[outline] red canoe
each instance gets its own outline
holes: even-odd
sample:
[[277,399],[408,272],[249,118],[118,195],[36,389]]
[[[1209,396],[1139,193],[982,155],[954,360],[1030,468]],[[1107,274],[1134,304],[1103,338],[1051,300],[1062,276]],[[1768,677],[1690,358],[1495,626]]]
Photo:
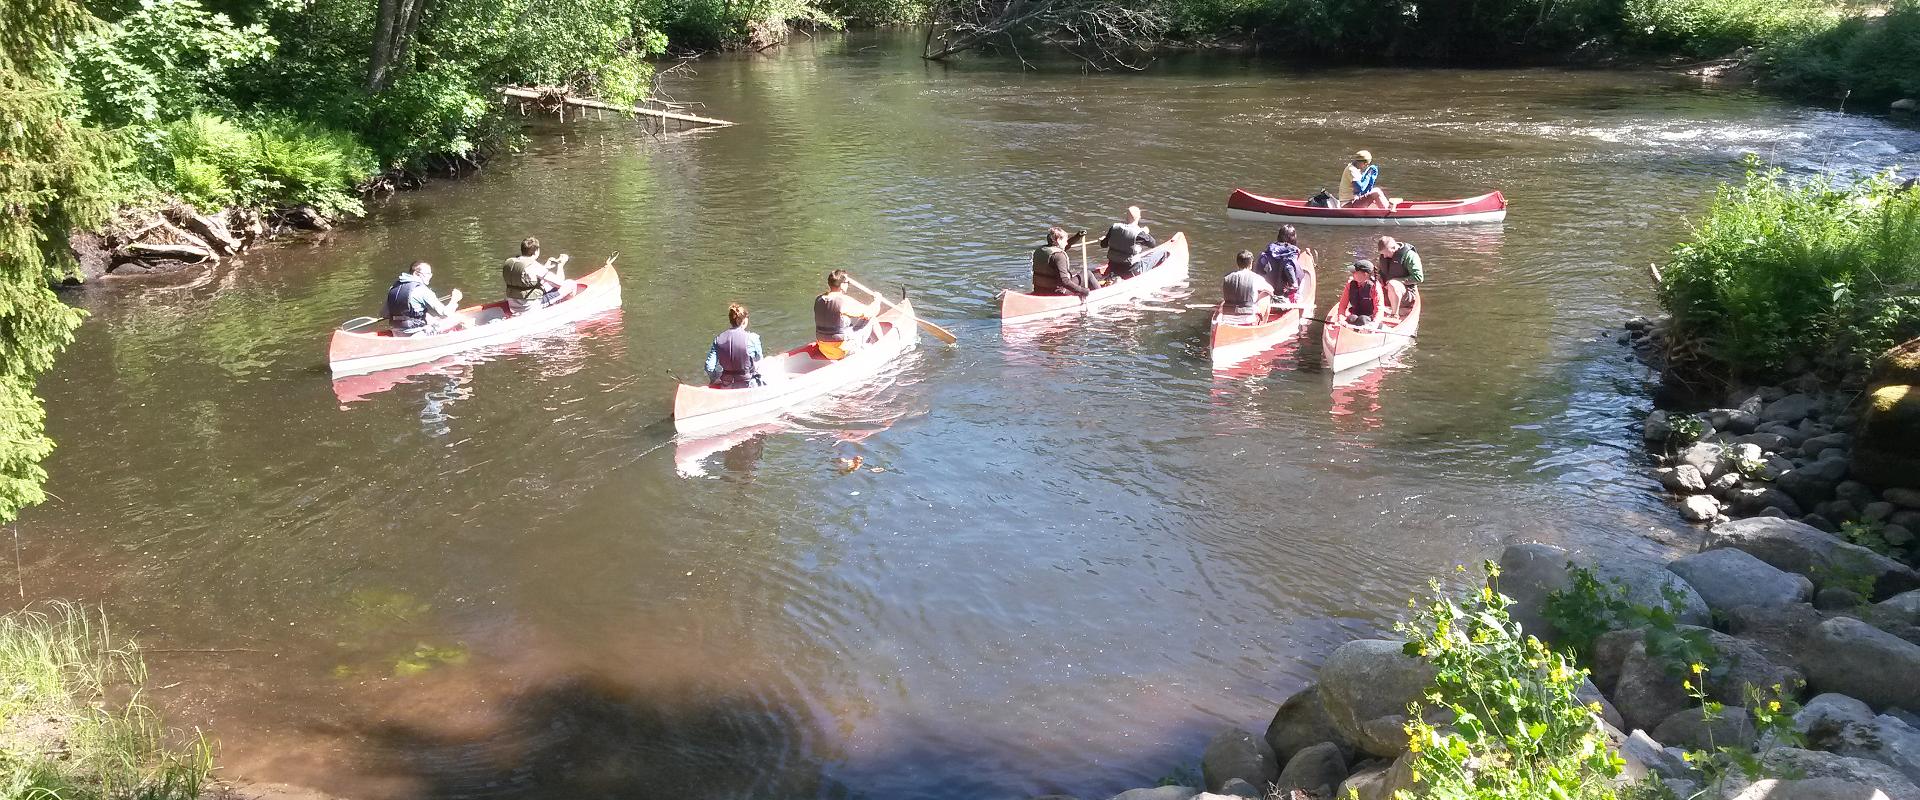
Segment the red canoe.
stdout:
[[1412,303],[1402,316],[1384,318],[1365,328],[1345,324],[1348,306],[1345,287],[1343,283],[1338,303],[1327,316],[1322,333],[1322,360],[1330,372],[1339,373],[1352,368],[1372,363],[1411,346],[1417,333],[1423,302],[1419,293],[1415,293]]
[[1275,198],[1255,194],[1236,188],[1228,198],[1228,216],[1233,219],[1268,222],[1328,225],[1391,225],[1420,226],[1502,222],[1506,215],[1506,202],[1503,195],[1497,191],[1466,199],[1427,201],[1400,201],[1392,208],[1327,208],[1307,205],[1307,201]]
[[1176,232],[1169,240],[1141,254],[1140,261],[1155,264],[1139,276],[1096,289],[1085,298],[1069,295],[1038,295],[1010,290],[1003,293],[1001,303],[1003,325],[1024,323],[1089,312],[1095,309],[1132,300],[1160,289],[1168,288],[1186,281],[1189,273],[1188,243],[1183,233]]
[[765,385],[745,388],[716,388],[705,385],[678,384],[672,413],[677,432],[713,434],[748,424],[768,421],[813,399],[860,386],[917,344],[919,328],[909,300],[902,299],[881,313],[865,328],[868,337],[861,347],[837,362],[821,357],[812,342],[760,360],[759,366]]
[[1315,261],[1310,253],[1302,253],[1299,264],[1302,275],[1298,306],[1272,308],[1266,314],[1263,321],[1251,324],[1222,324],[1220,320],[1223,303],[1215,306],[1210,327],[1210,348],[1213,367],[1217,370],[1229,368],[1241,361],[1293,340],[1297,335],[1306,319],[1314,316],[1316,281]]
[[409,336],[395,336],[385,329],[384,320],[364,317],[344,324],[333,332],[329,350],[329,364],[333,376],[353,375],[431,361],[458,352],[512,341],[527,335],[584,319],[621,306],[620,280],[611,264],[575,280],[574,291],[567,297],[546,308],[520,315],[508,316],[505,300],[456,310],[455,315],[468,323],[457,331]]

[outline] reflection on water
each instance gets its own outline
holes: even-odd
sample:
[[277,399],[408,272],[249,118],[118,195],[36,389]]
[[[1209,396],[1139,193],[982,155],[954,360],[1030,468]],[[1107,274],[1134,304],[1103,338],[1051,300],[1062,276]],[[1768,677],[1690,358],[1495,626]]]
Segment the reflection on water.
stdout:
[[[528,154],[393,200],[323,245],[275,247],[163,291],[78,294],[93,316],[48,379],[54,502],[22,519],[23,565],[31,592],[96,602],[151,648],[247,648],[224,659],[155,655],[156,701],[177,724],[209,726],[231,775],[306,784],[352,797],[1016,797],[1059,791],[1097,797],[1188,766],[1223,725],[1256,729],[1333,645],[1380,629],[1427,578],[1520,536],[1608,552],[1656,550],[1683,534],[1628,453],[1648,374],[1594,332],[1652,304],[1644,272],[1747,150],[1852,169],[1920,154],[1920,136],[1867,119],[1796,108],[1652,75],[1541,70],[1287,72],[1232,56],[1174,58],[1141,75],[1033,72],[980,60],[942,67],[921,62],[912,37],[877,33],[701,61],[672,91],[741,126],[660,140],[618,121],[541,127]],[[998,325],[996,292],[1030,280],[1028,254],[1045,222],[1097,229],[1130,202],[1192,239],[1192,290],[1147,305],[1212,302],[1234,252],[1270,241],[1272,226],[1226,221],[1222,200],[1233,185],[1298,195],[1328,181],[1356,145],[1371,148],[1396,195],[1446,197],[1498,186],[1514,205],[1505,226],[1398,231],[1428,262],[1420,343],[1392,364],[1329,388],[1312,330],[1269,364],[1226,378],[1209,369],[1206,315],[1125,308],[1019,335]],[[529,234],[560,252],[624,251],[625,319],[605,332],[563,332],[365,392],[328,384],[326,334],[364,309],[410,259],[435,262],[438,281],[484,296],[507,248]],[[920,348],[860,393],[734,443],[673,438],[668,373],[694,374],[731,301],[747,303],[769,344],[811,336],[811,300],[831,267],[849,267],[871,287],[910,287],[917,308],[961,336],[960,348]],[[1302,240],[1331,260],[1370,249],[1378,230],[1303,227]]]

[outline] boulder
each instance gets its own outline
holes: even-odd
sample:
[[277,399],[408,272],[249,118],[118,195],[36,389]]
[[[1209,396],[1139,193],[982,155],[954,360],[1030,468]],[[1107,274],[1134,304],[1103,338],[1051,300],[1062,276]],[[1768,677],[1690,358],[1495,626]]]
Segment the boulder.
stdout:
[[1798,468],[1782,471],[1774,478],[1775,486],[1789,496],[1804,509],[1813,509],[1817,511],[1817,506],[1833,498],[1838,481],[1822,477],[1818,470]]
[[1721,472],[1721,462],[1725,449],[1719,445],[1708,442],[1698,442],[1681,451],[1677,457],[1678,462],[1693,466],[1706,479],[1710,481]]
[[1832,482],[1836,484],[1846,478],[1850,470],[1850,465],[1843,451],[1828,450],[1818,459],[1808,462],[1798,469],[1805,471],[1809,477]]
[[1403,790],[1414,791],[1416,784],[1412,777],[1413,753],[1404,753],[1391,763],[1368,767],[1356,772],[1340,784],[1335,796],[1341,800],[1395,800],[1396,794]]
[[1828,533],[1837,534],[1841,529],[1839,525],[1818,513],[1810,513],[1800,518],[1800,521],[1810,526]]
[[1617,729],[1625,726],[1624,720],[1612,703],[1589,678],[1583,680],[1576,694],[1577,698],[1582,704],[1591,706],[1597,704],[1599,708],[1598,715],[1603,723]]
[[1860,425],[1858,438],[1851,455],[1852,476],[1864,482],[1885,487],[1920,487],[1920,393],[1911,385],[1902,384],[1879,387],[1867,398]]
[[1859,699],[1877,707],[1894,706],[1910,709],[1920,707],[1920,681],[1913,680],[1920,672],[1920,646],[1854,618],[1841,616],[1824,620],[1804,636],[1800,660],[1813,689],[1820,692],[1835,692]]
[[1776,697],[1787,698],[1801,696],[1806,680],[1791,651],[1778,648],[1760,640],[1737,637],[1716,631],[1683,627],[1682,631],[1702,633],[1715,654],[1711,668],[1705,676],[1705,690],[1709,698],[1727,705],[1745,705],[1753,693],[1770,699]]
[[1777,452],[1783,449],[1787,443],[1787,438],[1781,434],[1756,432],[1739,436],[1734,439],[1736,444],[1744,444],[1758,446],[1762,451]]
[[1920,574],[1894,560],[1794,520],[1755,518],[1732,521],[1713,526],[1708,533],[1708,549],[1732,548],[1747,552],[1779,569],[1808,576],[1816,581],[1855,576],[1871,577],[1878,595],[1885,596],[1920,587]]
[[1755,432],[1760,421],[1759,416],[1755,413],[1740,409],[1729,411],[1725,425],[1716,427],[1737,435],[1742,435]]
[[1667,780],[1686,779],[1694,775],[1694,771],[1684,757],[1684,751],[1678,748],[1664,746],[1650,737],[1645,731],[1636,729],[1632,734],[1619,741],[1617,750],[1626,762],[1625,774],[1634,780],[1642,779],[1650,774],[1658,775]]
[[310,206],[303,205],[284,211],[281,218],[288,224],[299,229],[318,232],[330,231],[333,227],[332,220],[316,209]]
[[1684,498],[1679,505],[1681,516],[1689,522],[1704,523],[1712,522],[1719,518],[1722,509],[1719,501],[1710,495],[1702,494],[1696,494]]
[[1909,624],[1920,625],[1920,590],[1901,593],[1874,605],[1881,618],[1900,621]]
[[1720,548],[1684,557],[1667,565],[1667,569],[1680,576],[1699,594],[1710,610],[1721,611],[1751,605],[1784,605],[1803,602],[1812,596],[1813,586],[1808,578],[1783,571],[1746,552],[1730,548]]
[[1870,522],[1882,522],[1891,517],[1898,509],[1893,503],[1882,501],[1873,501],[1862,508],[1860,516],[1862,520]]
[[1727,471],[1709,481],[1709,492],[1723,503],[1730,500],[1736,491],[1742,488],[1743,478],[1737,471]]
[[1301,750],[1288,761],[1275,782],[1279,796],[1285,797],[1287,792],[1296,789],[1302,790],[1317,797],[1333,797],[1335,791],[1347,776],[1347,765],[1345,756],[1332,743],[1324,743]]
[[1745,707],[1724,706],[1716,713],[1709,713],[1705,708],[1690,708],[1677,712],[1662,722],[1652,733],[1658,741],[1688,749],[1714,752],[1718,747],[1735,746],[1750,749],[1759,738]]
[[1178,786],[1158,786],[1160,787],[1139,788],[1126,791],[1114,796],[1111,800],[1192,800],[1201,794],[1200,790],[1192,787]]
[[1920,526],[1920,511],[1901,509],[1890,514],[1885,521],[1890,525],[1895,525],[1910,529]]
[[1800,447],[1802,454],[1810,458],[1818,458],[1822,452],[1831,449],[1845,449],[1851,445],[1851,435],[1842,432],[1808,438]]
[[1205,793],[1196,796],[1196,800],[1205,800],[1209,798],[1244,798],[1248,800],[1265,800],[1267,793],[1247,782],[1236,778],[1225,783],[1217,793]]
[[1275,755],[1277,763],[1286,764],[1295,754],[1308,747],[1323,743],[1331,743],[1341,751],[1344,759],[1351,760],[1354,745],[1343,737],[1328,715],[1317,684],[1311,684],[1283,701],[1265,732],[1265,741]]
[[[1593,649],[1593,664],[1590,674],[1590,680],[1608,694],[1612,693],[1629,654],[1643,639],[1643,632],[1636,629],[1610,631],[1595,638]],[[1623,722],[1615,727],[1626,727]]]
[[1795,423],[1812,415],[1818,411],[1822,404],[1821,400],[1812,394],[1794,392],[1768,404],[1761,413],[1761,420]]
[[225,222],[215,217],[209,217],[184,204],[176,204],[163,213],[173,223],[197,236],[216,252],[222,255],[231,255],[240,251],[244,245],[241,239],[230,232]]
[[1616,681],[1613,695],[1614,705],[1631,728],[1652,729],[1672,715],[1689,707],[1692,701],[1682,685],[1682,677],[1670,670],[1670,665],[1648,654],[1644,642],[1636,642],[1627,653]]
[[1656,470],[1656,476],[1666,490],[1683,495],[1704,493],[1707,489],[1707,482],[1696,467],[1686,464],[1682,464],[1676,467]]
[[1655,409],[1647,416],[1643,425],[1643,440],[1649,443],[1659,443],[1664,442],[1671,436],[1671,426],[1668,411]]
[[[1834,778],[1767,778],[1751,782],[1729,783],[1719,797],[1723,800],[1904,800],[1887,794],[1881,788]],[[1674,797],[1689,798],[1691,794],[1675,792]]]
[[1627,602],[1644,607],[1665,609],[1669,608],[1669,592],[1679,599],[1679,607],[1675,611],[1676,621],[1685,624],[1706,625],[1711,617],[1706,603],[1688,583],[1656,561],[1624,558],[1584,564],[1600,582],[1621,587]]
[[1906,509],[1920,510],[1920,490],[1898,487],[1888,489],[1881,494],[1882,499],[1893,504]]
[[1406,711],[1409,703],[1421,698],[1435,676],[1435,669],[1423,660],[1403,653],[1404,642],[1367,639],[1348,642],[1335,649],[1321,666],[1319,692],[1329,718],[1342,737],[1362,752],[1381,757],[1394,757],[1407,750]]
[[1823,611],[1845,611],[1854,609],[1865,604],[1867,600],[1851,589],[1839,586],[1826,586],[1817,591],[1812,601],[1814,608]]
[[1263,738],[1241,730],[1230,730],[1221,733],[1207,746],[1202,758],[1202,774],[1205,786],[1210,791],[1218,790],[1227,780],[1238,778],[1262,787],[1275,779],[1279,771],[1279,766],[1272,750]]
[[1920,108],[1920,102],[1912,98],[1901,98],[1891,102],[1889,108],[1891,112],[1900,113],[1911,113]]
[[[1760,757],[1761,766],[1765,774],[1794,776],[1793,781],[1831,780],[1844,782],[1862,788],[1871,787],[1895,799],[1920,797],[1920,788],[1898,770],[1878,762],[1831,753],[1786,747],[1770,749]],[[1868,793],[1856,790],[1854,794],[1825,796],[1858,800],[1869,797]],[[1780,800],[1813,796],[1798,794],[1759,795]]]
[[1910,780],[1920,784],[1920,731],[1904,720],[1892,715],[1875,715],[1866,704],[1856,699],[1837,694],[1823,694],[1812,699],[1795,716],[1795,727],[1805,738],[1810,748],[1878,762],[1897,769]]
[[1789,494],[1770,484],[1754,484],[1750,483],[1733,492],[1728,504],[1735,514],[1756,515],[1775,509],[1780,513],[1771,516],[1784,518],[1797,517],[1805,513]]
[[1835,493],[1837,498],[1849,502],[1858,508],[1877,499],[1874,490],[1865,484],[1854,480],[1846,480],[1839,483],[1836,487]]
[[1551,545],[1532,543],[1523,543],[1506,546],[1497,561],[1502,574],[1498,580],[1499,590],[1514,601],[1508,612],[1525,632],[1548,642],[1556,641],[1556,634],[1544,618],[1544,607],[1549,594],[1570,588],[1571,581],[1567,568],[1571,556],[1565,550]]
[[1895,524],[1888,524],[1883,526],[1881,533],[1882,539],[1888,544],[1894,547],[1903,548],[1909,547],[1915,541],[1914,526]]

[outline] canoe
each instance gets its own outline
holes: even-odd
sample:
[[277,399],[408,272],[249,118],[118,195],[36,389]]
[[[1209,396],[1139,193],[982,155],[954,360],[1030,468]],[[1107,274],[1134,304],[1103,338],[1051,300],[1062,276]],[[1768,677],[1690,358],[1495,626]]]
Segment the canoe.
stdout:
[[1392,208],[1331,208],[1308,206],[1307,201],[1267,197],[1235,188],[1228,200],[1228,215],[1230,219],[1282,223],[1333,225],[1385,225],[1422,226],[1502,222],[1506,215],[1506,202],[1501,192],[1497,191],[1466,199],[1400,201]]
[[455,314],[467,323],[463,328],[442,333],[395,337],[380,318],[363,318],[345,324],[333,332],[329,348],[329,366],[334,376],[361,374],[430,361],[467,350],[514,341],[530,334],[575,322],[621,307],[620,280],[611,264],[574,280],[574,292],[551,306],[530,313],[508,316],[506,300],[459,309]]
[[1345,286],[1343,282],[1338,303],[1327,316],[1322,332],[1322,360],[1330,372],[1337,373],[1374,362],[1398,352],[1411,345],[1418,330],[1423,301],[1421,294],[1416,293],[1410,308],[1401,316],[1382,320],[1382,324],[1361,328],[1345,324],[1347,305]]
[[1154,291],[1171,287],[1187,281],[1189,271],[1188,243],[1183,233],[1176,232],[1171,238],[1156,247],[1142,253],[1139,258],[1154,265],[1141,275],[1095,290],[1084,298],[1071,295],[1037,295],[1011,290],[1004,292],[1001,301],[1002,324],[1020,324],[1091,312],[1096,309],[1130,301]]
[[680,433],[698,432],[712,434],[746,424],[766,421],[816,398],[848,391],[866,382],[917,344],[919,330],[909,301],[903,299],[877,316],[866,328],[868,338],[858,350],[836,362],[821,357],[812,342],[763,359],[758,366],[766,385],[746,388],[716,388],[705,385],[679,384],[676,389],[673,412],[675,428]]
[[1210,347],[1212,363],[1215,369],[1229,368],[1246,359],[1294,340],[1307,318],[1314,316],[1314,299],[1316,287],[1316,270],[1312,255],[1303,252],[1299,264],[1302,274],[1302,283],[1298,295],[1303,307],[1270,309],[1261,322],[1250,324],[1223,324],[1220,320],[1224,302],[1215,306],[1210,324]]

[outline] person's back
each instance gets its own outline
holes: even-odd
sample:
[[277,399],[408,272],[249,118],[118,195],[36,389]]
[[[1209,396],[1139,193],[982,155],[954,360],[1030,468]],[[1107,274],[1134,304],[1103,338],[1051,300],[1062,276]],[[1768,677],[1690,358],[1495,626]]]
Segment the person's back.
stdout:
[[1276,241],[1267,245],[1260,255],[1255,272],[1268,281],[1276,295],[1291,298],[1297,293],[1301,281],[1298,260],[1302,251],[1291,243]]
[[416,291],[430,291],[420,279],[411,273],[402,273],[390,288],[385,301],[385,313],[391,330],[397,335],[415,335],[427,332],[430,326],[426,304],[415,297]]
[[1377,241],[1380,279],[1384,284],[1384,296],[1390,309],[1402,309],[1418,292],[1418,285],[1424,281],[1424,269],[1417,251],[1411,244],[1399,241],[1390,236],[1381,236]]
[[1272,293],[1271,285],[1252,269],[1254,258],[1251,252],[1242,250],[1236,256],[1236,269],[1225,276],[1222,282],[1222,305],[1218,321],[1223,324],[1255,324],[1261,321]]
[[1139,254],[1156,244],[1150,234],[1147,226],[1142,223],[1142,212],[1138,206],[1130,206],[1127,210],[1127,220],[1112,224],[1100,243],[1107,248],[1109,276],[1115,279],[1132,278],[1151,266],[1142,267],[1138,260]]
[[711,346],[706,365],[711,385],[718,388],[741,388],[763,385],[764,381],[757,367],[763,353],[759,336],[747,330],[748,320],[748,308],[736,303],[729,307],[730,327],[715,338]]
[[502,276],[509,313],[518,315],[549,305],[566,296],[562,266],[568,257],[563,254],[552,262],[544,263],[539,260],[540,243],[536,238],[529,237],[520,244],[520,255],[505,260],[502,266]]

